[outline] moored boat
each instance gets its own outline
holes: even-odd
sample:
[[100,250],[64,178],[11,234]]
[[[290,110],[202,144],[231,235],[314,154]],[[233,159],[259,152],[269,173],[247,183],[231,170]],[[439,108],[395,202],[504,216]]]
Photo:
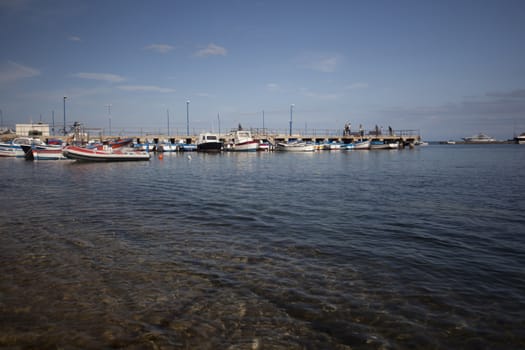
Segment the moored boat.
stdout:
[[516,139],[517,143],[520,144],[525,144],[525,133],[523,133],[519,135]]
[[361,140],[354,143],[354,149],[357,150],[366,150],[370,149],[371,141],[369,140]]
[[232,151],[239,151],[243,152],[252,151],[257,151],[259,147],[259,142],[253,139],[250,131],[240,129],[242,130],[236,130],[232,132],[229,137],[228,143],[225,147],[225,150]]
[[25,160],[62,160],[69,159],[64,156],[63,152],[63,147],[60,145],[36,146],[34,145],[31,146],[23,145],[22,148],[25,153]]
[[315,151],[315,148],[314,144],[304,142],[300,141],[294,141],[290,142],[281,142],[276,144],[275,150],[278,151],[299,152],[311,152]]
[[150,152],[138,151],[127,148],[122,148],[114,149],[110,147],[105,147],[104,149],[100,150],[96,148],[88,148],[70,145],[72,146],[66,146],[62,151],[64,156],[71,159],[82,161],[98,162],[121,161],[140,161],[149,160],[151,156]]
[[370,144],[370,148],[371,150],[390,149],[397,149],[399,148],[399,144],[397,141],[393,142],[392,142],[385,140],[372,140]]
[[9,157],[24,157],[25,153],[21,146],[30,146],[34,145],[43,147],[47,145],[39,139],[34,139],[30,137],[18,137],[9,142],[0,143],[0,156]]
[[258,151],[271,151],[269,150],[273,147],[272,146],[269,140],[265,139],[258,139],[260,140],[255,140],[259,142],[259,146]]
[[345,143],[347,144],[342,144],[341,146],[341,150],[354,150],[355,148],[355,144],[353,143]]
[[204,133],[200,134],[197,143],[197,151],[202,152],[220,152],[223,147],[223,142],[219,140],[219,136],[216,134],[207,132],[209,133]]

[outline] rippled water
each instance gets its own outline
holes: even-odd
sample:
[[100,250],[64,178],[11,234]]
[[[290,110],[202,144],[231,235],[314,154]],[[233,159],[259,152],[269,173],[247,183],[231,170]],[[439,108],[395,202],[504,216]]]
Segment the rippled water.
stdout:
[[0,159],[1,188],[0,219],[0,347],[23,348],[234,349],[501,349],[525,348],[525,147],[517,145],[471,146],[431,146],[414,150],[388,151],[321,152],[308,154],[268,153],[236,154],[170,154],[144,162],[98,164],[48,161],[32,162],[16,159]]

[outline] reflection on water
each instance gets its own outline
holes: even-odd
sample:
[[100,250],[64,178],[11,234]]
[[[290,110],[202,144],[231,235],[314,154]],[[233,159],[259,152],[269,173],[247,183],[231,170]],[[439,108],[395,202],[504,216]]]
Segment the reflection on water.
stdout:
[[525,241],[521,232],[525,222],[521,186],[524,173],[522,149],[508,146],[487,148],[432,146],[422,149],[387,152],[324,152],[304,154],[268,153],[235,154],[172,154],[143,163],[78,164],[74,162],[29,162],[1,158],[2,200],[0,207],[0,346],[19,348],[99,348],[118,347],[144,349],[181,348],[276,349],[519,348],[524,346]]

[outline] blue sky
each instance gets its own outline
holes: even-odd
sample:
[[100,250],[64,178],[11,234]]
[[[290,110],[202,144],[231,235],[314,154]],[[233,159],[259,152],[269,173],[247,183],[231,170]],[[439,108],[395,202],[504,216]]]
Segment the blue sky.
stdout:
[[222,131],[238,126],[259,128],[263,126],[284,131],[289,127],[290,105],[294,104],[294,131],[336,129],[351,121],[354,130],[361,123],[367,130],[377,125],[399,129],[419,129],[426,140],[458,139],[481,131],[503,140],[525,131],[525,1],[330,1],[247,1],[235,0],[213,1],[154,1],[0,0],[0,106],[4,124],[42,121],[51,123],[53,110],[56,124],[63,124],[63,96],[67,96],[66,109],[67,122],[78,121],[92,128],[109,128],[108,107],[110,103],[113,133],[136,131],[166,133],[169,109],[170,133],[186,133],[186,101],[190,100],[190,128],[193,133],[217,129],[219,119]]

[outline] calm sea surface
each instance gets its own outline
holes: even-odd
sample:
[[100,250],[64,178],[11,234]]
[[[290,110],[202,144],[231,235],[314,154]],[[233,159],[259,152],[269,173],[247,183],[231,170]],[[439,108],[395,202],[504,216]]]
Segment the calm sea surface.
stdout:
[[307,153],[193,154],[165,154],[162,160],[155,157],[149,162],[104,164],[48,161],[31,162],[20,159],[0,159],[0,348],[232,349],[525,349],[525,145],[433,145],[412,150],[388,151],[347,151]]

